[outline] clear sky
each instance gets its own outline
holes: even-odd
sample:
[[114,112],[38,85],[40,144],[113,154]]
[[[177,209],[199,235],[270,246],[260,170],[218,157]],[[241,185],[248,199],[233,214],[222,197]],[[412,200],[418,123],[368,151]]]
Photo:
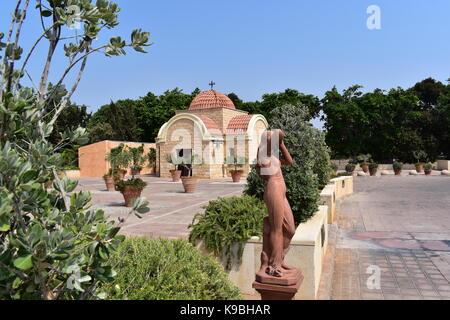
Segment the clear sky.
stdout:
[[[409,87],[418,81],[431,76],[441,81],[450,78],[450,1],[446,0],[319,0],[270,0],[238,0],[216,1],[208,0],[177,1],[117,0],[122,9],[119,27],[107,35],[121,35],[127,38],[132,29],[139,27],[151,32],[153,44],[146,56],[133,52],[126,57],[107,58],[100,54],[90,60],[86,74],[74,98],[75,102],[91,106],[91,112],[111,100],[142,97],[149,91],[159,94],[168,89],[178,87],[189,93],[196,87],[206,90],[211,79],[217,83],[216,89],[225,93],[234,92],[246,101],[260,99],[262,94],[281,91],[291,88],[321,96],[335,84],[340,90],[354,84],[362,84],[367,91],[376,88],[388,89],[395,86]],[[381,8],[381,30],[369,30],[366,25],[368,6],[374,4]],[[27,45],[38,35],[39,26],[34,8],[25,26],[23,40]],[[3,0],[0,15],[0,30],[5,32],[15,0]],[[30,64],[30,74],[37,74],[42,68],[43,56]],[[52,70],[57,73],[66,63],[60,58],[57,67]],[[38,52],[44,56],[46,50],[42,48]],[[101,38],[99,44],[107,39]]]

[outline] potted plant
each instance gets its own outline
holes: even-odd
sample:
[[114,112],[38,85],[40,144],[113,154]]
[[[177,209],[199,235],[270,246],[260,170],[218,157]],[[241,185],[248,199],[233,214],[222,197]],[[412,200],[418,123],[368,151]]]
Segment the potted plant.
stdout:
[[133,179],[125,180],[121,180],[116,183],[117,190],[121,192],[124,198],[126,207],[132,207],[132,204],[133,200],[138,198],[141,196],[142,190],[148,185],[142,179],[138,178],[131,178]]
[[126,145],[122,144],[117,147],[110,150],[106,157],[106,160],[109,161],[112,170],[112,174],[120,180],[124,179],[127,172],[126,168],[128,168],[130,164],[131,160],[131,156],[129,152],[128,153],[125,146]]
[[197,182],[197,178],[193,177],[193,165],[196,159],[199,159],[195,155],[191,155],[190,159],[181,158],[181,163],[180,165],[188,170],[188,176],[181,177],[183,186],[184,187],[185,193],[194,193],[196,188]]
[[424,151],[421,150],[413,152],[413,157],[415,158],[416,162],[415,164],[416,170],[418,173],[422,173],[424,168],[423,167],[424,163],[423,162],[427,158],[427,154]]
[[396,176],[397,174],[397,176],[401,175],[403,167],[403,163],[401,162],[394,162],[393,164],[393,168]]
[[376,176],[378,170],[378,166],[379,166],[377,163],[373,162],[368,165],[370,174],[372,176]]
[[157,156],[156,149],[152,148],[151,148],[149,152],[147,158],[148,156],[148,168],[153,170],[153,173],[156,173],[156,164]]
[[370,154],[362,154],[357,157],[357,160],[360,165],[360,166],[364,172],[364,173],[368,173],[369,171],[369,167],[371,156]]
[[109,172],[103,176],[107,189],[107,191],[111,192],[116,191],[116,182],[120,180],[118,175],[116,174],[114,174],[114,170],[113,169],[109,169]]
[[166,154],[166,161],[171,164],[174,165],[174,170],[170,170],[173,182],[177,182],[180,181],[182,172],[178,167],[178,160],[176,155],[174,154]]
[[431,175],[432,173],[432,165],[431,163],[428,163],[424,164],[424,170],[426,175]]
[[345,168],[345,169],[348,175],[349,174],[353,176],[356,166],[356,165],[352,163],[348,163]]
[[143,166],[147,160],[147,158],[144,154],[144,147],[143,143],[140,147],[134,148],[130,148],[126,151],[130,153],[129,154],[131,166],[130,167],[132,176],[135,176],[140,174],[143,168]]
[[233,182],[236,183],[240,182],[243,171],[243,170],[238,168],[243,168],[244,165],[248,163],[248,159],[244,157],[238,157],[234,155],[235,156],[230,156],[225,160],[226,164],[231,165],[235,168],[234,169],[230,171],[232,178]]

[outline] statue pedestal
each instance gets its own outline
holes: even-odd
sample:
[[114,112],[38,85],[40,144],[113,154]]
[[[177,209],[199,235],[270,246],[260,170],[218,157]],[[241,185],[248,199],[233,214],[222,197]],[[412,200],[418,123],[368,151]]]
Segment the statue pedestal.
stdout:
[[286,286],[274,284],[268,284],[255,281],[252,286],[256,291],[261,294],[261,300],[293,300],[301,285],[304,279],[303,274],[299,273],[297,284]]

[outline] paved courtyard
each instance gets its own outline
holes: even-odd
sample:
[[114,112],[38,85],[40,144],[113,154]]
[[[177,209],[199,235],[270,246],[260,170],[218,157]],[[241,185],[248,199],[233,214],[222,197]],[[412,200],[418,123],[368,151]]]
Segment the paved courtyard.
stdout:
[[200,212],[205,205],[211,200],[220,197],[229,197],[241,194],[243,189],[245,180],[243,179],[241,183],[232,183],[231,178],[214,180],[199,180],[196,193],[192,194],[185,194],[183,187],[181,182],[175,183],[171,182],[171,179],[163,179],[152,177],[140,177],[149,184],[144,190],[142,194],[150,203],[150,209],[152,210],[141,219],[134,216],[129,216],[129,209],[124,207],[124,200],[121,192],[107,192],[103,179],[80,179],[78,190],[87,190],[92,192],[93,198],[92,203],[94,208],[100,209],[104,209],[109,216],[116,221],[120,218],[125,218],[126,220],[121,230],[121,234],[136,236],[144,236],[163,237],[172,239],[179,238],[187,238],[189,234],[188,226],[191,224],[196,213]]
[[[341,202],[338,207],[338,229],[334,261],[334,272],[332,276],[332,284],[331,299],[450,299],[450,179],[446,177],[405,176],[401,177],[387,176],[374,178],[355,178],[355,194]],[[370,289],[367,284],[370,276],[374,274],[374,270],[381,271],[381,285],[379,289]],[[367,269],[375,265],[375,269]]]

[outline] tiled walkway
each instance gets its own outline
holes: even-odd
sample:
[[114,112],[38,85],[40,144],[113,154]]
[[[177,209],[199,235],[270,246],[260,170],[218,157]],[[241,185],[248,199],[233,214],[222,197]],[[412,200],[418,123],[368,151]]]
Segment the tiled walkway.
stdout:
[[[241,183],[232,183],[231,178],[227,179],[209,180],[199,180],[196,193],[190,194],[185,194],[181,182],[175,183],[171,182],[170,179],[163,179],[151,177],[142,177],[149,184],[143,191],[142,196],[146,197],[150,204],[151,211],[141,219],[139,219],[133,216],[129,216],[121,230],[122,234],[137,236],[147,236],[171,238],[187,238],[189,234],[188,226],[192,223],[193,218],[195,214],[201,211],[203,206],[207,205],[209,201],[221,197],[228,197],[242,194],[244,178]],[[78,190],[90,190],[93,196],[93,202],[94,208],[103,209],[113,219],[124,218],[128,217],[129,209],[125,208],[123,196],[118,192],[107,192],[104,183],[102,179],[80,179]]]
[[446,177],[381,177],[376,178],[355,178],[355,194],[338,205],[338,224],[339,228],[335,253],[332,283],[331,299],[396,299],[443,299],[450,300],[450,179]]

